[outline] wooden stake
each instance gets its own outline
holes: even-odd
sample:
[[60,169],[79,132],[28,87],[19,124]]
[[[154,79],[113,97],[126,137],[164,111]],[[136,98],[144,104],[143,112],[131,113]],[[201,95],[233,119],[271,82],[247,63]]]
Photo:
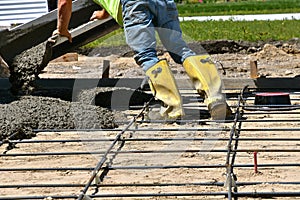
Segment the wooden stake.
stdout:
[[258,71],[257,62],[255,59],[254,61],[250,61],[250,76],[253,80],[254,79],[258,78]]
[[103,65],[102,78],[109,78],[110,63],[110,61],[108,60],[103,60]]

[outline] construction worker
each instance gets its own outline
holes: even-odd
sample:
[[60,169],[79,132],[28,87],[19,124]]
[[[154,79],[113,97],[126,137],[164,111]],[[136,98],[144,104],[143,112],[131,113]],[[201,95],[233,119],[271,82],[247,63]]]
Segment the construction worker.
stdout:
[[[176,63],[182,64],[199,94],[204,96],[212,119],[220,121],[232,113],[226,102],[224,96],[221,92],[221,79],[214,64],[208,55],[196,55],[187,45],[183,39],[179,21],[177,8],[174,0],[93,0],[104,9],[93,13],[91,20],[98,19],[104,19],[110,15],[124,28],[127,44],[134,50],[135,54],[134,58],[137,64],[141,66],[149,78],[149,83],[151,90],[155,97],[164,103],[160,112],[161,117],[168,119],[175,119],[180,118],[184,115],[184,111],[182,107],[182,100],[173,75],[165,59],[161,60],[157,57],[155,32],[157,32],[162,43]],[[58,0],[58,24],[56,33],[68,37],[71,42],[72,39],[68,30],[68,26],[71,15],[71,0]]]

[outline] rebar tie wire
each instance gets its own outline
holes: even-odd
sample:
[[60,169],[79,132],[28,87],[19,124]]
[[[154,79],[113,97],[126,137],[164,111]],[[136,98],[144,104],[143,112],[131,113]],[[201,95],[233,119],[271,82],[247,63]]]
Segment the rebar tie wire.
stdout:
[[[102,167],[107,159],[108,156],[114,147],[121,138],[121,137],[132,125],[136,123],[136,122],[139,117],[143,117],[143,115],[146,109],[149,107],[150,103],[154,98],[153,96],[143,107],[141,111],[135,116],[132,119],[124,129],[118,133],[107,150],[104,154],[101,159],[96,166],[93,171],[91,176],[86,184],[84,188],[79,195],[77,199],[78,200],[84,200],[82,199],[86,197],[86,194],[89,188],[92,184],[92,183],[97,176],[97,175],[102,168]],[[124,146],[124,144],[120,146]],[[120,149],[121,148],[117,149],[120,150]]]

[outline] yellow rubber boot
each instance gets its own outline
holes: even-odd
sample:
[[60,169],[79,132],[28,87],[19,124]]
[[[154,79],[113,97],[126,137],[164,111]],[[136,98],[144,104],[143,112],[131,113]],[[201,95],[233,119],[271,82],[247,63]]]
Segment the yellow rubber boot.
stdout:
[[232,114],[232,113],[229,107],[226,103],[224,96],[221,92],[222,86],[222,82],[215,65],[208,55],[198,55],[194,56],[190,56],[184,60],[183,65],[188,75],[191,79],[197,91],[201,95],[205,94],[205,102],[207,105],[212,118],[212,119],[217,120],[225,119],[228,116]]
[[146,74],[149,78],[149,84],[152,92],[155,97],[163,102],[166,106],[166,108],[162,109],[161,110],[160,115],[165,118],[174,119],[181,118],[184,114],[184,112],[182,106],[182,100],[180,95],[173,75],[170,69],[166,60],[161,60],[145,72],[147,73]]

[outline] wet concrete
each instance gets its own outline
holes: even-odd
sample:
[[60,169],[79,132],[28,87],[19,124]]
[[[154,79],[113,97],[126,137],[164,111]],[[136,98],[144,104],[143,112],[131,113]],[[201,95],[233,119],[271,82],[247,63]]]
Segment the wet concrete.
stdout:
[[128,88],[123,88],[99,87],[86,90],[82,90],[77,94],[73,94],[71,89],[42,89],[44,90],[35,89],[30,95],[22,96],[15,96],[8,91],[0,90],[0,141],[10,136],[14,139],[20,139],[35,137],[34,129],[96,129],[103,128],[110,129],[118,127],[116,120],[124,120],[118,111],[132,109],[131,106],[143,105],[152,98],[152,95],[144,92],[138,89],[136,90]]
[[12,85],[11,91],[15,94],[20,93],[24,93],[29,94],[34,88],[34,80],[38,79],[38,74],[42,71],[45,66],[42,65],[44,55],[46,47],[46,42],[44,42],[25,51],[15,57],[13,61],[10,65],[10,81]]
[[31,138],[34,134],[33,129],[83,129],[114,128],[118,126],[115,122],[114,115],[110,110],[97,106],[84,104],[77,102],[70,102],[62,100],[56,98],[35,96],[22,96],[9,103],[5,104],[0,104],[0,140],[9,136],[15,139]]

